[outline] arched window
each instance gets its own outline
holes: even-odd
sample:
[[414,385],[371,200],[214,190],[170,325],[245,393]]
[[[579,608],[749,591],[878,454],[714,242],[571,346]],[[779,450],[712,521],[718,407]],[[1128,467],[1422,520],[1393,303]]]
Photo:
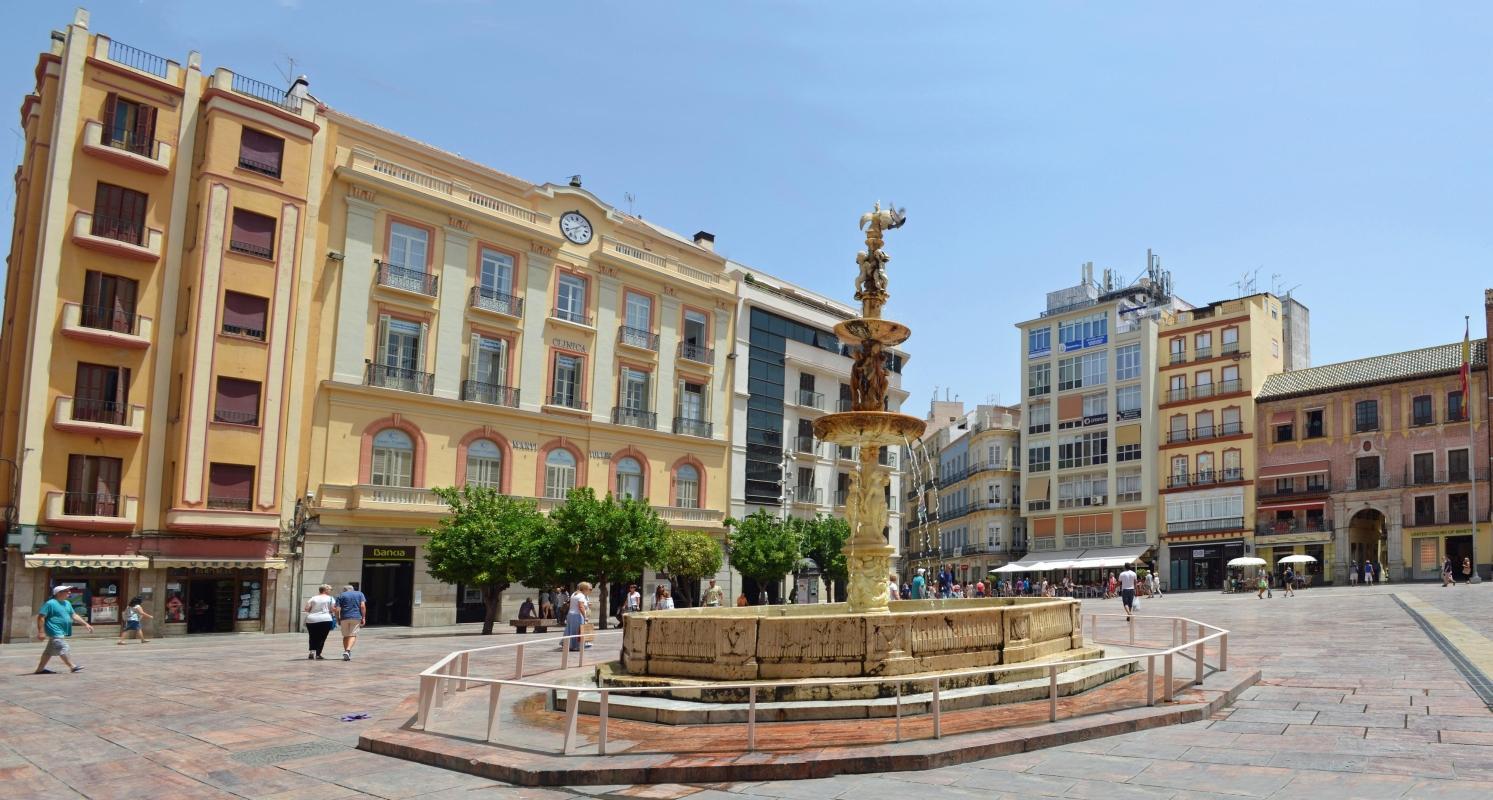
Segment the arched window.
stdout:
[[575,488],[577,466],[575,457],[567,450],[557,447],[548,453],[545,463],[545,498],[564,500],[569,491]]
[[675,474],[675,491],[674,506],[682,508],[700,508],[700,483],[698,470],[692,465],[686,464],[678,467]]
[[414,455],[414,445],[408,434],[395,428],[388,428],[379,432],[373,439],[371,467],[371,484],[377,486],[412,487]]
[[497,491],[501,490],[502,451],[497,444],[488,439],[478,439],[468,444],[466,458],[466,485],[486,487]]
[[631,457],[625,457],[617,461],[616,468],[616,478],[615,495],[619,498],[629,497],[640,500],[643,496],[643,472],[641,466],[637,460]]

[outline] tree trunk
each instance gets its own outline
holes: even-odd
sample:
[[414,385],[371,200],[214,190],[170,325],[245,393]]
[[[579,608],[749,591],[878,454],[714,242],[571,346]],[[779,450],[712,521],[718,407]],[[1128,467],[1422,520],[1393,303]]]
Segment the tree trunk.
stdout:
[[482,635],[492,635],[495,622],[500,615],[501,605],[501,594],[509,585],[505,583],[491,584],[483,588],[483,597],[485,609],[485,613],[482,631]]
[[608,628],[608,612],[610,589],[605,575],[598,577],[598,584],[600,596],[599,601],[599,617],[598,628],[604,630]]

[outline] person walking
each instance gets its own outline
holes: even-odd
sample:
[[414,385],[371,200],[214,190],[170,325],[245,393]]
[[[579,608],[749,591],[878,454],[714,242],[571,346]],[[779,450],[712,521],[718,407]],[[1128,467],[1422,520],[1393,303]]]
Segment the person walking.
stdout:
[[[567,606],[568,610],[565,621],[565,635],[571,651],[580,651],[583,645],[582,636],[582,629],[589,616],[590,605],[588,596],[592,585],[584,581],[577,584],[576,591],[569,596]],[[590,643],[583,646],[590,647]]]
[[725,595],[724,590],[719,587],[715,579],[710,579],[708,587],[704,594],[704,605],[708,607],[719,607],[725,604]]
[[890,575],[887,582],[888,596],[889,600],[899,600],[899,588],[895,575]]
[[66,639],[71,636],[74,622],[81,624],[90,632],[94,630],[89,622],[77,614],[68,598],[73,590],[71,586],[61,585],[53,587],[52,597],[41,606],[36,617],[36,639],[48,641],[33,674],[55,674],[55,671],[45,668],[51,658],[56,655],[75,674],[84,668],[70,660],[70,647]]
[[1464,557],[1461,568],[1461,572],[1463,577],[1463,581],[1470,584],[1470,582],[1473,572],[1471,561],[1469,557]]
[[1442,588],[1446,588],[1448,585],[1455,586],[1455,581],[1453,578],[1453,568],[1451,559],[1448,555],[1443,561],[1441,569]]
[[1257,580],[1257,595],[1258,599],[1264,599],[1269,586],[1268,585],[1268,579],[1264,573],[1260,573]]
[[1284,592],[1283,596],[1288,597],[1294,596],[1294,588],[1295,575],[1293,569],[1288,565],[1283,572],[1283,584]]
[[350,662],[352,650],[356,642],[358,630],[362,627],[366,619],[366,596],[348,583],[335,599],[337,620],[339,624],[343,646],[342,660]]
[[324,660],[322,653],[326,640],[334,626],[333,610],[336,602],[331,595],[332,586],[325,584],[321,584],[317,595],[311,597],[304,603],[303,610],[306,614],[305,622],[308,635],[308,660]]
[[1131,566],[1127,565],[1124,570],[1119,576],[1118,581],[1122,603],[1128,622],[1133,616],[1137,575]]
[[1351,561],[1349,569],[1349,578],[1350,586],[1356,586],[1358,582],[1360,568],[1357,561]]
[[923,599],[925,594],[926,580],[924,576],[927,568],[919,567],[915,576],[912,581],[911,592],[912,599]]
[[137,595],[129,600],[126,608],[124,624],[117,644],[124,645],[129,632],[135,632],[142,644],[149,641],[142,626],[141,618],[153,619],[152,615],[143,610],[143,597]]
[[1375,569],[1372,561],[1366,560],[1363,565],[1363,585],[1373,585],[1375,577]]
[[656,586],[655,593],[650,611],[673,610],[674,607],[669,588],[667,584],[660,584]]
[[554,598],[552,606],[557,624],[565,625],[567,620],[569,601],[569,596],[563,586],[557,585],[554,591]]
[[[638,612],[642,610],[641,601],[641,595],[636,585],[633,584],[628,586],[628,591],[624,608],[624,613]],[[714,585],[714,581],[712,581],[712,586]]]

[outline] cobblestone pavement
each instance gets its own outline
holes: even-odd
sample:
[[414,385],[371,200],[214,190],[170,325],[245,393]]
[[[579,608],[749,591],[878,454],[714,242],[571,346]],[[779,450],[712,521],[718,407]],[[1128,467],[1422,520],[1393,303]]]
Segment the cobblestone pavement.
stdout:
[[[693,800],[761,798],[889,798],[930,791],[940,798],[1143,797],[1152,800],[1248,797],[1481,798],[1493,773],[1493,714],[1432,636],[1455,648],[1464,669],[1493,675],[1493,626],[1485,609],[1493,602],[1493,585],[1441,589],[1433,584],[1366,588],[1320,588],[1261,601],[1252,595],[1186,594],[1146,602],[1146,613],[1188,616],[1230,628],[1230,668],[1259,667],[1265,677],[1231,709],[1211,721],[1120,736],[936,770],[801,781],[714,786],[580,787],[569,791],[513,787],[352,749],[361,728],[379,719],[414,690],[413,674],[445,653],[480,640],[451,631],[375,630],[361,638],[355,661],[307,662],[300,635],[181,638],[117,647],[110,640],[79,642],[73,652],[84,673],[32,676],[40,643],[0,647],[0,797],[93,798],[435,798],[689,797]],[[369,714],[370,721],[341,721],[349,714]]]

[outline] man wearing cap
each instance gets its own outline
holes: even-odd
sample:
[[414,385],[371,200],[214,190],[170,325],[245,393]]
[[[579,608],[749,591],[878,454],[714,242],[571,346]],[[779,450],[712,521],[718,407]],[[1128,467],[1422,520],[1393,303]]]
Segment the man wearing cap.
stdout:
[[54,674],[53,670],[46,669],[46,665],[53,656],[57,656],[74,673],[81,671],[83,667],[74,665],[69,657],[70,651],[67,639],[71,634],[73,622],[82,623],[91,633],[93,628],[87,621],[75,613],[72,605],[67,599],[72,590],[71,586],[60,585],[53,588],[51,597],[40,609],[37,616],[37,638],[48,642],[35,671],[36,674]]

